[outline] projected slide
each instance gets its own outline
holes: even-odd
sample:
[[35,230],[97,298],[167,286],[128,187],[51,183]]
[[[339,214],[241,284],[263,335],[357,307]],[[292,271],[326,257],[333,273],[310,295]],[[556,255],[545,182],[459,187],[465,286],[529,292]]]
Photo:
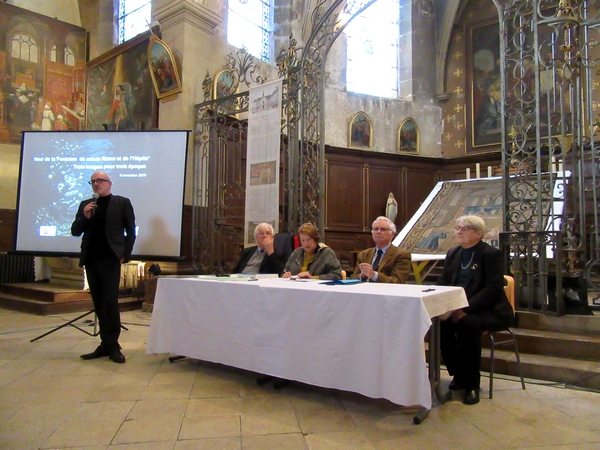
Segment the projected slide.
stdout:
[[188,136],[188,131],[118,131],[68,132],[23,132],[18,198],[16,251],[38,254],[79,254],[81,239],[71,236],[70,229],[81,201],[92,197],[93,191],[88,182],[94,172],[100,170],[106,172],[113,182],[112,193],[130,198],[134,208],[136,218],[137,236],[133,252],[134,256],[180,257],[184,186]]

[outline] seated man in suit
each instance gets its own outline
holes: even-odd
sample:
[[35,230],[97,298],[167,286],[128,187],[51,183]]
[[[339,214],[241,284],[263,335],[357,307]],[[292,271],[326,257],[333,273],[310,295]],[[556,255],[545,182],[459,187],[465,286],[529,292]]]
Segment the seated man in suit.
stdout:
[[284,253],[275,249],[274,244],[274,229],[269,223],[261,223],[255,228],[254,235],[258,245],[245,248],[232,272],[233,273],[258,274],[282,274],[286,263],[286,258]]
[[386,217],[380,216],[372,223],[372,237],[376,247],[365,250],[358,254],[356,268],[351,278],[374,282],[385,283],[406,283],[410,273],[411,261],[411,256],[409,252],[400,249],[393,245],[391,242],[396,232],[396,228],[394,223]]

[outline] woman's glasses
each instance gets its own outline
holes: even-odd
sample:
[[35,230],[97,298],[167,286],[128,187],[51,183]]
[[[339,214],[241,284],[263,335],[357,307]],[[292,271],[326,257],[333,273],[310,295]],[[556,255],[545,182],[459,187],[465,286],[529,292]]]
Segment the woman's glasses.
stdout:
[[470,230],[475,230],[475,228],[468,226],[457,226],[454,228],[457,232],[460,231],[464,232]]

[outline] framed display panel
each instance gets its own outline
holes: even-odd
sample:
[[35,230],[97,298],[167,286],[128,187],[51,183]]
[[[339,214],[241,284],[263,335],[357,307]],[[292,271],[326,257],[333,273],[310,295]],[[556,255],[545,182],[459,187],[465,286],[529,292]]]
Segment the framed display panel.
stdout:
[[86,93],[87,100],[86,107],[86,126],[88,130],[118,130],[122,131],[155,129],[158,125],[158,104],[148,63],[148,50],[150,39],[149,31],[88,62],[87,66]]
[[182,90],[181,83],[174,55],[166,44],[154,35],[150,36],[150,43],[148,49],[148,57],[151,75],[157,98],[163,100],[168,100],[175,99]]
[[[493,246],[499,247],[499,236],[503,228],[503,218],[502,177],[439,182],[414,215],[393,241],[394,245],[411,252],[413,257],[424,258],[428,256],[443,257],[449,249],[457,246],[454,227],[458,218],[464,215],[477,215],[485,221],[487,230],[483,240]],[[555,177],[551,195],[543,205],[543,213],[546,218],[552,209],[554,216],[562,214],[564,185],[560,177]],[[539,194],[537,187],[531,184],[523,184],[523,195],[533,198]],[[561,223],[543,223],[545,230],[558,230]]]
[[408,118],[401,122],[398,128],[397,138],[398,152],[402,153],[417,154],[419,153],[420,136],[418,127],[415,121],[411,118]]
[[373,127],[370,117],[364,112],[362,111],[355,114],[351,119],[349,123],[349,147],[353,148],[368,149],[372,149]]

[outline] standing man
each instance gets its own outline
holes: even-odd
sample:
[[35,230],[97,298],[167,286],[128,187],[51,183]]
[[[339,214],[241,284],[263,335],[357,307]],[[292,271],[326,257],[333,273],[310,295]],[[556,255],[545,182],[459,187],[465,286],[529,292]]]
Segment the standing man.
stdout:
[[358,263],[354,272],[351,278],[367,281],[383,283],[406,283],[410,273],[411,256],[409,252],[400,249],[393,245],[391,242],[396,232],[396,228],[394,223],[386,217],[380,216],[372,223],[372,238],[375,243],[375,247],[365,250],[358,254],[357,259]]
[[121,326],[118,298],[120,280],[121,264],[127,262],[131,254],[135,240],[135,218],[133,208],[128,198],[111,194],[112,181],[106,172],[98,171],[92,175],[90,182],[94,192],[94,198],[82,201],[79,206],[71,231],[73,236],[82,236],[80,266],[85,268],[87,278],[96,314],[99,321],[101,344],[91,353],[81,355],[81,359],[88,360],[107,356],[114,362],[124,364],[125,359],[118,342]]
[[255,228],[254,235],[256,242],[259,245],[245,248],[242,253],[235,267],[233,268],[232,273],[256,274],[270,274],[274,273],[282,275],[286,262],[285,254],[275,249],[274,244],[274,228],[268,223],[261,223]]

